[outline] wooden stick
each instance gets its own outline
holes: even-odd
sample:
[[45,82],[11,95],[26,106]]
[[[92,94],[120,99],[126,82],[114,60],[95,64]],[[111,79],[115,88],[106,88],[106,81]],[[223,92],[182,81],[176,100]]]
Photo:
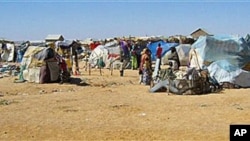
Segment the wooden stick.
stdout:
[[85,61],[85,71],[87,71],[88,63],[88,61]]
[[90,76],[91,74],[91,65],[92,64],[88,63],[89,73]]
[[101,66],[99,66],[100,74],[102,76]]
[[113,62],[110,63],[111,77],[113,74]]

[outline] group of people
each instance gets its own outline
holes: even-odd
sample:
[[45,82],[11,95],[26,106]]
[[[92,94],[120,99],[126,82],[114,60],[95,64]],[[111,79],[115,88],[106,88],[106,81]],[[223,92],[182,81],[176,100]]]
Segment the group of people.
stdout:
[[[152,54],[148,48],[145,48],[142,52],[140,68],[139,69],[139,81],[140,85],[141,83],[145,85],[150,85],[152,78],[152,71],[153,73],[151,57],[155,54]],[[174,70],[178,70],[180,66],[180,63],[178,54],[174,46],[172,49],[171,47],[171,54],[169,58],[169,64],[170,68],[168,69]],[[157,64],[156,62],[155,70],[156,68],[159,72],[161,69],[161,62],[163,50],[160,43],[159,43],[156,49],[156,53],[155,55],[158,62]],[[174,64],[176,65],[173,65]]]
[[[156,49],[156,54],[153,54],[152,53],[148,47],[145,47],[142,51],[138,53],[140,47],[136,46],[136,44],[132,44],[131,47],[130,51],[131,61],[131,69],[138,69],[139,71],[139,83],[142,84],[146,85],[150,85],[152,78],[152,74],[153,70],[152,65],[152,58],[151,60],[152,55],[155,55],[159,62],[157,66],[154,67],[158,69],[156,70],[161,70],[161,61],[162,57],[163,49],[160,43],[159,43]],[[170,67],[174,70],[178,70],[180,66],[180,63],[178,54],[174,46],[172,49],[171,47],[171,54],[169,58],[169,63]],[[122,49],[127,52],[128,52],[128,50],[124,50],[124,46],[122,43]]]

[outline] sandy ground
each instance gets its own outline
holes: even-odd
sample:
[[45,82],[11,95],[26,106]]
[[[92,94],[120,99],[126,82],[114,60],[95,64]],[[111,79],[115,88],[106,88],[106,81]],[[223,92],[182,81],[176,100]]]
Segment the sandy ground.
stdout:
[[179,141],[183,140],[194,141],[229,141],[229,125],[237,123],[250,124],[250,89],[226,89],[219,93],[215,93],[204,95],[169,95],[165,92],[149,93],[149,86],[138,85],[138,72],[135,70],[126,70],[123,78],[119,76],[119,71],[115,69],[112,77],[109,70],[104,69],[101,76],[98,70],[93,70],[90,76],[87,71],[82,70],[81,76],[74,76],[73,84],[61,84],[56,83],[46,84],[24,83],[13,83],[15,77],[8,77],[0,78],[0,140],[12,141],[21,140],[122,140],[166,140]]

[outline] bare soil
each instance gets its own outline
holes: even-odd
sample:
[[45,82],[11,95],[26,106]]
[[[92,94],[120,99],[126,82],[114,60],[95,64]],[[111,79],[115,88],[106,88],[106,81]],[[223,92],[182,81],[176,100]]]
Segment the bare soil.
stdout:
[[63,83],[65,84],[52,83],[46,84],[26,83],[14,83],[14,77],[8,77],[0,78],[0,140],[66,140],[166,140],[179,141],[183,140],[196,141],[229,141],[229,128],[230,124],[250,124],[250,89],[226,89],[219,93],[215,93],[203,95],[181,95],[167,94],[166,92],[148,93],[149,87],[138,84],[138,70],[125,70],[124,77],[119,77],[119,70],[114,70],[112,77],[108,69],[103,69],[101,76],[99,70],[93,69],[90,76],[86,70],[81,71],[82,74],[78,76],[73,76],[72,84]]

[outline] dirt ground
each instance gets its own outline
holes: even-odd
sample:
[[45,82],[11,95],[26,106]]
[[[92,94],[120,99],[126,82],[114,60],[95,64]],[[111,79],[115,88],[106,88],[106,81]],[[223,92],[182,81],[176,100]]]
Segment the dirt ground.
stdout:
[[101,76],[99,70],[93,70],[90,76],[87,71],[82,70],[80,76],[75,76],[71,84],[61,84],[55,83],[47,84],[25,83],[14,83],[14,77],[8,77],[0,78],[0,140],[12,141],[21,140],[122,140],[164,140],[179,141],[183,140],[196,141],[229,141],[229,124],[250,124],[250,89],[226,89],[219,93],[215,93],[204,95],[179,95],[167,94],[166,92],[148,93],[149,87],[138,84],[138,71],[134,70],[125,70],[124,77],[119,77],[119,70],[114,70],[112,77],[109,70],[104,69]]

